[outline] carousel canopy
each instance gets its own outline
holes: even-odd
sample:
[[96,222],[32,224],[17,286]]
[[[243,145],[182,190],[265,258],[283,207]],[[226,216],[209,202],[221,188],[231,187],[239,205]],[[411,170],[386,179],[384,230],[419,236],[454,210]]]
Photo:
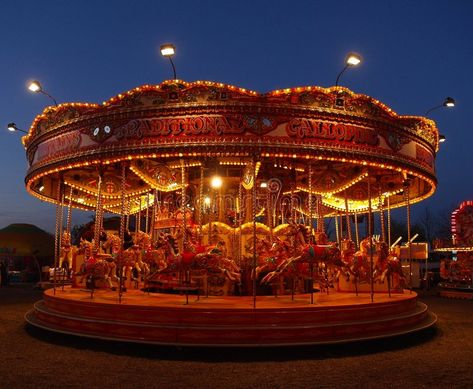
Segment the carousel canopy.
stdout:
[[[27,190],[44,201],[69,203],[75,208],[96,209],[98,197],[104,210],[113,213],[132,213],[147,207],[157,193],[164,194],[179,190],[185,182],[187,195],[196,197],[200,194],[198,188],[203,178],[210,185],[211,176],[216,172],[224,178],[223,191],[231,197],[237,196],[239,184],[247,191],[256,183],[258,188],[271,179],[277,179],[280,193],[296,192],[303,196],[320,196],[324,216],[334,212],[366,212],[369,206],[376,211],[379,204],[389,202],[391,208],[406,205],[406,191],[412,204],[432,195],[436,187],[435,158],[439,143],[439,132],[432,120],[423,117],[401,116],[379,101],[366,95],[357,94],[344,87],[296,87],[262,94],[242,88],[206,81],[188,82],[174,80],[155,85],[146,85],[118,95],[101,104],[81,103],[68,103],[46,108],[44,112],[36,117],[23,141],[30,166],[25,179]],[[181,175],[185,170],[185,181]]]

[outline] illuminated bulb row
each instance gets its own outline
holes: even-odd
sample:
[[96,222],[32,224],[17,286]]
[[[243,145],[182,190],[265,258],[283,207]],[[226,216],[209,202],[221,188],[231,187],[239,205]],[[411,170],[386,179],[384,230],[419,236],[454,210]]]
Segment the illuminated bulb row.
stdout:
[[433,250],[433,251],[438,252],[448,252],[452,251],[461,252],[473,252],[473,247],[449,247],[445,248],[438,248]]
[[[202,166],[202,163],[200,162],[187,162],[189,163],[184,163],[183,167],[198,167]],[[172,169],[176,169],[182,167],[181,163],[177,163],[175,164],[170,164],[168,167]]]
[[[64,184],[69,186],[82,192],[97,197],[97,194],[98,195],[96,191],[92,191],[83,187],[67,181],[64,181]],[[143,189],[138,191],[133,192],[129,192],[125,194],[125,198],[133,197],[147,192],[149,190],[147,189]],[[122,195],[109,195],[105,193],[100,194],[104,198],[112,200],[115,199],[120,199]]]
[[[51,169],[32,178],[29,182],[30,183],[35,180],[53,173],[55,173],[69,169],[93,165],[97,165],[102,163],[107,164],[116,163],[127,159],[130,160],[136,159],[157,158],[189,157],[193,157],[203,155],[203,153],[190,152],[192,153],[164,153],[159,155],[155,153],[143,155],[122,157],[105,161],[97,160],[71,164],[60,169],[58,168]],[[431,187],[435,187],[434,181],[429,178],[411,170],[405,170],[400,167],[396,167],[392,165],[381,163],[362,161],[351,159],[331,157],[325,158],[323,156],[319,156],[314,159],[322,160],[342,162],[365,166],[384,168],[397,171],[402,173],[405,175],[409,174],[419,178],[428,182]],[[271,154],[266,152],[263,156],[267,157],[282,158],[293,156],[291,157],[300,158],[311,159],[310,154],[301,155],[293,154],[289,155],[280,153]],[[259,161],[257,165],[257,171],[259,168]]]
[[112,164],[120,162],[127,160],[139,159],[156,158],[172,158],[180,156],[194,157],[204,155],[204,153],[191,152],[186,154],[180,153],[164,153],[159,155],[155,153],[152,154],[138,155],[134,157],[130,155],[126,157],[120,157],[103,161],[104,160],[99,160],[87,161],[78,163],[70,164],[64,167],[51,169],[45,172],[40,173],[33,177],[28,180],[27,185],[28,189],[32,184],[36,180],[49,175],[76,168],[81,168],[89,166],[104,164]]
[[100,108],[100,105],[95,103],[88,103],[73,102],[69,103],[62,103],[56,106],[49,106],[44,109],[42,113],[36,116],[31,125],[29,129],[28,134],[22,137],[23,144],[33,135],[33,131],[39,122],[40,121],[48,118],[47,114],[50,112],[58,111],[59,109],[67,107],[71,107],[78,108],[76,107],[96,108]]
[[[289,195],[291,194],[291,191],[287,191],[282,193],[284,194],[282,195]],[[300,190],[296,189],[292,191],[292,193],[297,193],[301,192]]]
[[[346,210],[344,204],[341,206],[336,205],[331,203],[327,201],[322,200],[322,203],[324,206],[340,212],[345,212]],[[350,206],[350,204],[349,203],[348,210],[350,212],[354,212],[361,213],[368,212],[368,206],[361,205],[355,206]]]
[[383,199],[385,199],[392,196],[399,194],[403,192],[403,189],[402,188],[397,190],[396,191],[386,192],[382,194]]
[[[124,97],[129,96],[146,91],[154,90],[158,91],[162,91],[162,85],[166,85],[176,83],[184,84],[187,87],[192,87],[198,85],[202,85],[223,88],[255,96],[258,95],[258,92],[249,90],[245,88],[240,88],[230,85],[208,81],[198,81],[190,83],[180,80],[168,80],[159,85],[144,85],[140,87],[137,87],[129,91],[121,93],[116,96],[109,99],[110,100],[102,102],[102,107],[105,107],[123,99]],[[46,107],[42,114],[37,116],[30,127],[29,133],[25,136],[26,140],[31,136],[33,129],[40,120],[47,118],[46,114],[50,112],[56,111],[64,107],[87,107],[100,108],[101,106],[95,103],[90,103],[73,102],[69,103],[62,103],[56,106],[52,106]]]
[[269,96],[277,96],[283,94],[289,94],[313,91],[322,92],[320,93],[329,94],[335,92],[338,94],[342,91],[347,93],[351,97],[356,99],[361,98],[373,103],[387,112],[393,117],[400,119],[410,119],[421,120],[429,125],[433,125],[434,123],[432,120],[424,117],[409,115],[399,115],[386,105],[378,100],[364,94],[357,94],[345,87],[341,86],[334,86],[327,88],[316,86],[307,86],[303,87],[299,87],[287,88],[273,91],[268,93]]
[[103,106],[110,105],[122,99],[127,96],[130,96],[136,93],[153,90],[158,91],[163,91],[163,86],[171,84],[181,84],[188,88],[196,86],[204,85],[205,86],[222,88],[247,94],[256,96],[259,92],[248,90],[245,88],[241,88],[230,85],[208,81],[196,81],[191,83],[181,80],[167,80],[158,85],[144,85],[140,87],[135,88],[132,90],[118,94],[117,96],[113,97],[107,101],[103,101]]
[[[170,192],[175,191],[181,188],[183,186],[181,185],[176,183],[172,183],[168,186],[164,186],[150,180],[147,176],[143,175],[140,171],[133,166],[130,166],[130,170],[153,189],[157,189],[163,192]],[[150,190],[146,189],[145,191],[140,193],[148,192]]]
[[[314,194],[324,195],[328,197],[330,197],[335,194],[343,191],[349,188],[362,180],[368,176],[368,173],[363,173],[348,183],[338,188],[334,189],[330,191],[318,191],[312,190],[311,193]],[[301,186],[297,186],[297,190],[303,191],[309,193],[309,189],[305,187]]]
[[90,202],[83,198],[77,198],[77,199],[73,197],[65,196],[66,200],[71,200],[75,202],[84,206],[89,206],[87,207],[95,208],[96,206],[96,202]]
[[[90,190],[83,187],[67,181],[64,181],[64,184],[77,190],[90,195],[97,197],[97,192],[95,191]],[[116,199],[121,198],[121,196],[113,195],[109,195],[105,193],[102,193],[101,196],[108,199]]]
[[293,164],[287,164],[275,163],[272,165],[276,168],[282,168],[287,170],[293,170],[301,172],[304,172],[305,170],[304,168],[292,165]]
[[[102,163],[106,164],[115,163],[125,159],[131,160],[135,159],[158,158],[189,157],[194,157],[206,154],[197,152],[185,153],[180,152],[178,153],[164,153],[159,155],[155,153],[151,154],[124,157],[104,161],[98,160],[76,164],[72,164],[64,168],[59,169],[59,168],[52,169],[43,175],[68,169],[81,166],[88,166],[92,164],[98,164]],[[428,182],[432,187],[435,186],[434,182],[427,177],[409,170],[407,171],[400,167],[395,167],[395,166],[382,163],[363,161],[352,159],[332,157],[325,158],[320,155],[314,159],[323,160],[334,161],[353,164],[357,165],[378,167],[393,170],[418,177]],[[308,160],[312,158],[309,154],[301,155],[297,154],[269,153],[263,153],[263,156],[269,158],[304,158]],[[241,153],[235,153],[237,156]],[[248,153],[242,154],[247,155]]]
[[249,161],[220,161],[219,163],[220,165],[233,166],[244,166],[248,165]]

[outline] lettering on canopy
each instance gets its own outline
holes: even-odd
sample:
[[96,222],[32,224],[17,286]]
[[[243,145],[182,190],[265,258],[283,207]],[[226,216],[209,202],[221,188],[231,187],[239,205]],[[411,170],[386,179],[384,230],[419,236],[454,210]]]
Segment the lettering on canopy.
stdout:
[[80,146],[81,140],[81,134],[77,131],[69,133],[60,135],[51,139],[47,140],[39,145],[35,156],[35,160],[38,161],[51,156],[55,155],[59,153],[67,153],[75,151]]
[[241,134],[248,130],[246,123],[237,116],[230,118],[219,115],[213,116],[202,115],[198,116],[167,117],[133,120],[118,128],[115,133],[118,139],[137,137],[137,134],[148,136],[179,136],[183,135],[188,136],[234,134]]
[[327,122],[310,119],[298,118],[294,118],[289,121],[286,126],[286,131],[289,136],[301,139],[308,138],[320,139],[332,141],[352,143],[359,144],[363,144],[371,146],[375,146],[379,145],[379,139],[378,135],[375,131],[366,128],[348,124]]

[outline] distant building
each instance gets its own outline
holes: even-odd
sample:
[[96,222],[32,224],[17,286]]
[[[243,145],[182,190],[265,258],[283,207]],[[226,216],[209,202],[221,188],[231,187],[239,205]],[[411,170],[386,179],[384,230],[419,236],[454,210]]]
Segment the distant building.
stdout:
[[0,261],[6,263],[8,270],[14,274],[17,279],[24,281],[32,281],[39,279],[39,272],[42,266],[52,265],[54,260],[54,249],[55,241],[54,236],[43,230],[31,224],[12,224],[0,230]]

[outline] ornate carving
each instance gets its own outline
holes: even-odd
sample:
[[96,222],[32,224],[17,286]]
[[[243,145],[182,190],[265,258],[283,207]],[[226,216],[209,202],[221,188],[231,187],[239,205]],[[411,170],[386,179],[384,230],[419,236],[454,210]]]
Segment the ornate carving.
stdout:
[[397,133],[393,131],[381,131],[380,134],[385,140],[389,147],[395,152],[397,152],[402,149],[402,147],[410,142],[410,139],[406,137],[401,136]]
[[116,128],[115,133],[117,140],[128,139],[141,139],[143,136],[143,131],[140,120],[130,120],[129,122]]

